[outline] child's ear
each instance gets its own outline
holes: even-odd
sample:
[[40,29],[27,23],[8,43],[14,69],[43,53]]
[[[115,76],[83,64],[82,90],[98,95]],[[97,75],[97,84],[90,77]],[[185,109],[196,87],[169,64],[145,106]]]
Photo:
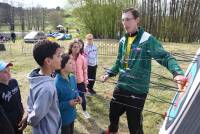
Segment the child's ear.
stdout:
[[46,65],[50,65],[51,63],[51,58],[47,58],[49,57],[45,58],[44,62]]

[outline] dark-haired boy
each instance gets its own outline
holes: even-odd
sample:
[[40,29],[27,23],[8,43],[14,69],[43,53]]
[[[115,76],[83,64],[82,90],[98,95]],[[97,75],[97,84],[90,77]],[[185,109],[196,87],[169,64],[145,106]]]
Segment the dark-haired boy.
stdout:
[[36,69],[35,69],[30,73],[28,77],[30,84],[30,91],[28,99],[28,112],[27,123],[32,126],[32,133],[35,134],[60,134],[61,121],[61,117],[58,106],[58,99],[56,89],[54,83],[54,78],[52,78],[52,74],[56,69],[60,69],[61,65],[61,57],[62,49],[57,43],[45,40],[40,42],[39,42],[34,46],[33,51],[33,56],[35,60],[40,67]]

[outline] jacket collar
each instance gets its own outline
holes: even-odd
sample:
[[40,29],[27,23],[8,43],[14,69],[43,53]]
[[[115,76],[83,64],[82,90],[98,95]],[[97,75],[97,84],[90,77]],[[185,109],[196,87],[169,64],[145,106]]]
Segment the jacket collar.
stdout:
[[126,38],[131,37],[136,35],[136,37],[140,37],[144,31],[145,30],[141,27],[138,27],[138,31],[137,31],[134,33],[130,35],[131,34],[126,32],[125,35]]

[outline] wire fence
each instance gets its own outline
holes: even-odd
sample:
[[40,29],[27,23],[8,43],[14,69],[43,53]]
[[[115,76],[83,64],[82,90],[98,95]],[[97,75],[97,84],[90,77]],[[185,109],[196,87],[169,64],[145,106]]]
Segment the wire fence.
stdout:
[[[118,52],[118,40],[104,39],[97,39],[99,40],[94,40],[94,44],[97,46],[98,50],[98,55],[109,56],[116,56]],[[25,55],[32,55],[33,48],[35,44],[33,43],[25,43],[22,41],[16,41],[16,43],[8,42],[4,42],[4,43],[6,50],[7,51],[0,51],[1,53],[14,54],[19,53]],[[65,52],[68,52],[69,45],[69,41],[58,41],[58,42],[65,50]]]

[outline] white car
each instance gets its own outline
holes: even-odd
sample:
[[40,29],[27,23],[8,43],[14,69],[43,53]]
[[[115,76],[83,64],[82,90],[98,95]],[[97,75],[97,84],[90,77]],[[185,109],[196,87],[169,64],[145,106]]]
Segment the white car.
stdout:
[[33,31],[29,33],[24,37],[25,44],[26,43],[34,43],[39,41],[42,40],[46,39],[46,36],[44,32],[38,31]]

